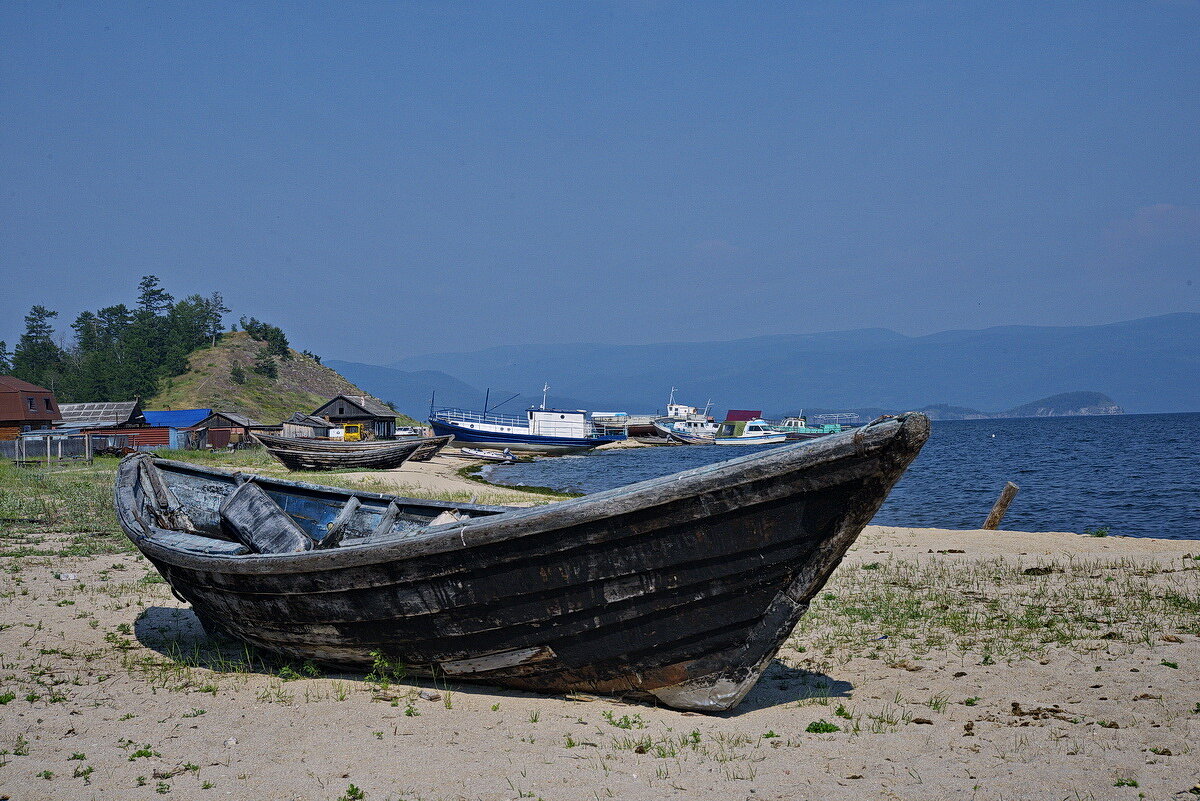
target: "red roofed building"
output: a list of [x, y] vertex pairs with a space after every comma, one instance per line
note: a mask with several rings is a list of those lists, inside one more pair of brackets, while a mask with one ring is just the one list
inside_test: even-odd
[[49, 427], [53, 421], [62, 419], [54, 394], [49, 390], [10, 376], [0, 376], [0, 440], [13, 440], [18, 438], [22, 431]]
[[749, 421], [760, 418], [762, 414], [761, 410], [738, 410], [730, 409], [726, 417], [726, 422]]

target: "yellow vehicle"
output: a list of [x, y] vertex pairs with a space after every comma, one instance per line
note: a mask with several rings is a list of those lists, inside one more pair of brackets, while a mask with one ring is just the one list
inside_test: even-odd
[[344, 432], [343, 436], [343, 440], [349, 442], [362, 440], [362, 424], [345, 424], [343, 427]]

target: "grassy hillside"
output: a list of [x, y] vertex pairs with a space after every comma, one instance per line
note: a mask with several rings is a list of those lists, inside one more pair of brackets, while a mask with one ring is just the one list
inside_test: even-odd
[[[251, 369], [262, 343], [255, 341], [245, 332], [231, 332], [223, 335], [215, 347], [199, 349], [190, 355], [188, 373], [160, 381], [157, 394], [143, 403], [146, 409], [212, 408], [216, 410], [241, 413], [263, 423], [278, 423], [297, 411], [309, 413], [335, 394], [369, 395], [332, 369], [293, 350], [291, 359], [275, 359], [278, 377], [273, 379], [254, 373]], [[245, 376], [244, 383], [238, 384], [230, 377], [234, 363], [239, 364]], [[400, 425], [413, 424], [402, 415], [398, 415]]]

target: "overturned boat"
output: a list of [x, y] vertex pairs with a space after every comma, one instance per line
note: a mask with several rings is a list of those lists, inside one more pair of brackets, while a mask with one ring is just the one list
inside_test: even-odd
[[122, 460], [116, 481], [116, 508], [123, 530], [208, 628], [290, 657], [346, 666], [369, 666], [378, 653], [407, 664], [409, 671], [546, 692], [584, 691], [655, 700], [676, 708], [712, 712], [731, 709], [749, 692], [807, 607], [929, 436], [928, 418], [912, 412], [849, 432], [750, 455], [546, 506], [522, 509], [401, 498], [225, 472], [138, 454]]
[[453, 438], [447, 437], [411, 438], [400, 440], [376, 440], [350, 443], [322, 440], [308, 440], [255, 433], [256, 438], [271, 455], [291, 470], [380, 469], [394, 469], [425, 450], [428, 459]]

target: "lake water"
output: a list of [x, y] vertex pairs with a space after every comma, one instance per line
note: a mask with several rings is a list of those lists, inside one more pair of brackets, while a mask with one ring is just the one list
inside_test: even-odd
[[[1021, 486], [1004, 520], [1003, 529], [1032, 531], [1082, 531], [1107, 528], [1112, 535], [1200, 540], [1200, 414], [1141, 415], [934, 422], [929, 442], [872, 521], [881, 525], [966, 529], [980, 526], [1007, 479]], [[590, 493], [672, 473], [771, 447], [680, 446], [601, 451], [487, 469], [489, 481], [517, 486], [523, 484]]]

